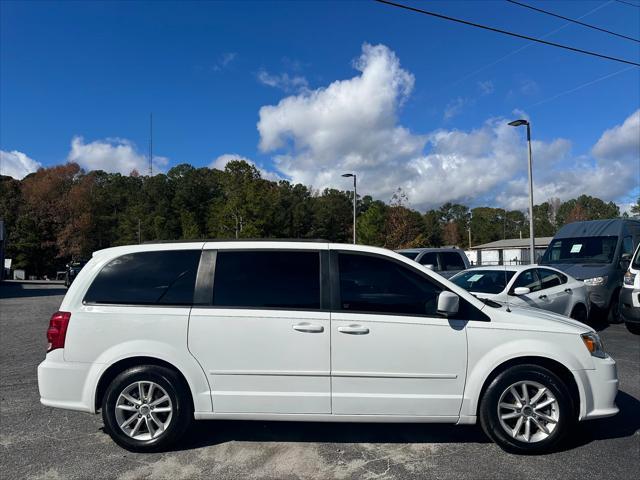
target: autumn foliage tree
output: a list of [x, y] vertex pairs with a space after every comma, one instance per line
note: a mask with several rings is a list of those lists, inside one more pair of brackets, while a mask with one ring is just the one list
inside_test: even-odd
[[[8, 237], [6, 257], [12, 258], [14, 268], [26, 268], [28, 275], [53, 275], [72, 259], [89, 258], [94, 250], [142, 241], [214, 238], [322, 238], [334, 242], [351, 242], [353, 193], [334, 189], [319, 191], [285, 180], [273, 181], [265, 179], [254, 165], [240, 160], [227, 162], [224, 169], [197, 168], [187, 164], [180, 164], [163, 173], [150, 177], [135, 172], [129, 175], [99, 171], [84, 172], [77, 164], [72, 163], [41, 169], [19, 181], [8, 177], [0, 177], [0, 219], [4, 220]], [[468, 245], [468, 230], [470, 226], [474, 244], [528, 234], [528, 219], [522, 211], [485, 207], [472, 208], [451, 202], [423, 213], [409, 207], [410, 200], [400, 188], [387, 203], [367, 196], [357, 199], [357, 235], [359, 243], [396, 248], [456, 245], [465, 249]], [[566, 222], [583, 219], [611, 218], [619, 215], [618, 207], [613, 203], [584, 195], [563, 203], [554, 198], [535, 207], [534, 218], [538, 234], [551, 235]]]

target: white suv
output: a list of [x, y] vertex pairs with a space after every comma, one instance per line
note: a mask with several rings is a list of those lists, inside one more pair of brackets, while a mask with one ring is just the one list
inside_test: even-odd
[[116, 247], [96, 252], [74, 281], [48, 328], [49, 351], [37, 371], [42, 404], [93, 413], [101, 409], [106, 429], [119, 445], [135, 451], [163, 450], [178, 439], [193, 419], [243, 419], [369, 422], [430, 422], [472, 424], [479, 420], [488, 436], [508, 451], [539, 452], [555, 446], [576, 421], [610, 416], [619, 412], [614, 402], [618, 386], [615, 361], [604, 352], [597, 334], [583, 324], [553, 313], [504, 306], [479, 299], [415, 262], [391, 251], [372, 247], [312, 242], [199, 242]]

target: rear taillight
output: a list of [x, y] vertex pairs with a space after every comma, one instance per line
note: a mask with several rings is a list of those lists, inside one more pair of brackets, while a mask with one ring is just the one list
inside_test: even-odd
[[69, 321], [71, 316], [71, 312], [64, 312], [58, 311], [53, 314], [50, 320], [49, 327], [47, 331], [48, 348], [47, 352], [60, 348], [64, 348], [65, 343], [65, 339]]

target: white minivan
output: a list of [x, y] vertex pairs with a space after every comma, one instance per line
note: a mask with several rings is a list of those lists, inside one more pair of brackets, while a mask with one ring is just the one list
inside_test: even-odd
[[49, 324], [47, 357], [38, 367], [39, 389], [43, 405], [93, 413], [101, 410], [107, 431], [118, 444], [130, 450], [150, 451], [168, 448], [183, 434], [192, 419], [232, 419], [367, 422], [481, 423], [485, 433], [502, 447], [512, 452], [538, 452], [552, 449], [577, 421], [611, 416], [619, 412], [614, 402], [618, 387], [615, 361], [605, 352], [597, 334], [586, 325], [550, 312], [505, 307], [489, 300], [483, 301], [424, 267], [394, 252], [375, 247], [296, 241], [201, 241], [124, 246], [97, 251], [79, 274]]

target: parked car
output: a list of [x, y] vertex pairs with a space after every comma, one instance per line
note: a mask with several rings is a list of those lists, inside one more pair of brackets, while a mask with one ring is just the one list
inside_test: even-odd
[[640, 244], [636, 249], [628, 269], [624, 276], [623, 283], [623, 287], [620, 294], [620, 302], [619, 309], [621, 317], [629, 331], [640, 336]]
[[628, 267], [634, 249], [640, 242], [640, 220], [614, 219], [612, 220], [600, 220], [570, 223], [561, 228], [550, 243], [539, 264], [555, 267], [584, 282], [588, 290], [592, 311], [606, 315], [608, 322], [619, 323], [619, 294], [622, 288], [623, 276]]
[[577, 280], [554, 268], [534, 265], [520, 265], [516, 266], [495, 266], [479, 267], [459, 273], [451, 278], [452, 282], [479, 297], [486, 298], [513, 306], [528, 306], [550, 311], [573, 318], [583, 323], [587, 323], [589, 302], [587, 289], [583, 282]]
[[144, 452], [166, 448], [177, 441], [193, 419], [292, 420], [346, 422], [427, 422], [466, 424], [480, 422], [488, 436], [504, 448], [516, 452], [538, 452], [552, 449], [572, 428], [576, 421], [610, 416], [619, 412], [614, 401], [618, 388], [615, 360], [605, 353], [597, 333], [585, 325], [565, 317], [533, 309], [507, 308], [497, 303], [479, 299], [421, 265], [389, 250], [372, 247], [314, 242], [251, 241], [199, 242], [116, 247], [96, 252], [67, 291], [59, 312], [53, 313], [47, 333], [48, 353], [38, 368], [38, 386], [43, 405], [92, 413], [101, 409], [105, 427], [115, 442], [128, 449]]
[[64, 276], [64, 284], [67, 288], [72, 284], [80, 270], [86, 265], [87, 261], [85, 260], [77, 260], [73, 261], [66, 265], [66, 270]]
[[399, 250], [396, 252], [415, 261], [438, 273], [444, 277], [449, 278], [461, 271], [470, 267], [469, 261], [464, 251], [457, 248], [416, 248]]

